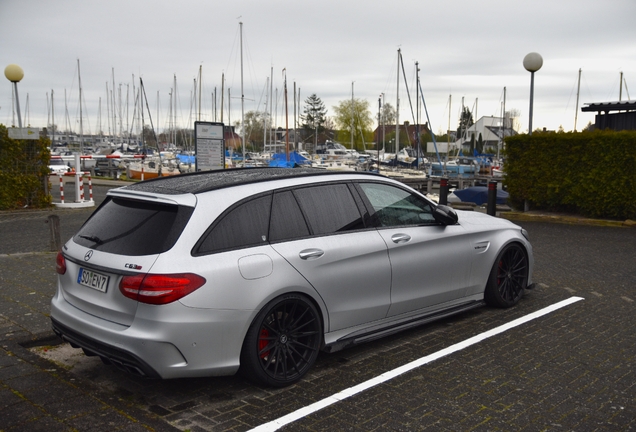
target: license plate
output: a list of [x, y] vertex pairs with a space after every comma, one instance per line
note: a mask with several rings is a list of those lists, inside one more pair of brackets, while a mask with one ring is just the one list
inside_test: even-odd
[[109, 278], [110, 277], [84, 268], [80, 268], [79, 274], [77, 280], [78, 284], [100, 291], [105, 293], [107, 289]]

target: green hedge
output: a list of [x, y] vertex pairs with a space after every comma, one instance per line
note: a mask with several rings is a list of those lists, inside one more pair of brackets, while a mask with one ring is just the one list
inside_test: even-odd
[[532, 208], [576, 212], [586, 216], [617, 219], [636, 219], [636, 131], [595, 131], [578, 133], [534, 133], [530, 135], [519, 135], [506, 138], [506, 147], [505, 180], [514, 206], [523, 206], [523, 201], [528, 201]]
[[7, 128], [0, 124], [0, 210], [12, 210], [26, 207], [33, 208], [43, 208], [51, 205], [51, 196], [46, 193], [45, 185], [48, 181], [48, 163], [50, 159], [50, 153], [48, 149], [50, 142], [48, 138], [41, 138], [37, 140], [16, 140], [9, 138]]

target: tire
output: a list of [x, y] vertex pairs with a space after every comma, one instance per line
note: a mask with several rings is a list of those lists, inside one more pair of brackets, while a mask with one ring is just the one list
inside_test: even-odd
[[250, 380], [258, 384], [276, 387], [282, 387], [290, 385], [301, 379], [314, 364], [322, 343], [322, 326], [319, 312], [312, 302], [304, 296], [297, 294], [288, 294], [275, 299], [266, 305], [259, 313], [251, 325], [244, 340], [241, 356], [241, 373]]
[[497, 307], [506, 308], [514, 306], [522, 297], [527, 286], [528, 278], [528, 258], [525, 249], [517, 243], [512, 243], [503, 248], [499, 254], [491, 270], [484, 294], [484, 298], [487, 304]]

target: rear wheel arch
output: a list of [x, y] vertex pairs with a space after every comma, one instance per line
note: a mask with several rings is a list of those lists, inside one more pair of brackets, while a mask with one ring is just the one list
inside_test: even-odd
[[275, 387], [282, 387], [293, 384], [302, 378], [314, 364], [319, 352], [324, 347], [324, 318], [320, 306], [312, 297], [300, 292], [288, 292], [275, 297], [263, 306], [250, 324], [243, 341], [240, 356], [240, 371], [246, 378], [259, 384]]

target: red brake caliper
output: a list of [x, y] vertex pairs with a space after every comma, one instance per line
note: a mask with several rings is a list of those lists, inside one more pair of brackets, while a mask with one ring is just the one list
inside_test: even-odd
[[497, 282], [498, 285], [501, 285], [504, 272], [503, 269], [503, 260], [500, 260], [498, 267], [499, 267]]
[[268, 336], [269, 338], [269, 333], [267, 329], [263, 328], [260, 332], [258, 344], [258, 349], [260, 354], [260, 358], [262, 359], [266, 358], [269, 354], [269, 350], [266, 351], [261, 353], [262, 350], [266, 348], [269, 343]]

